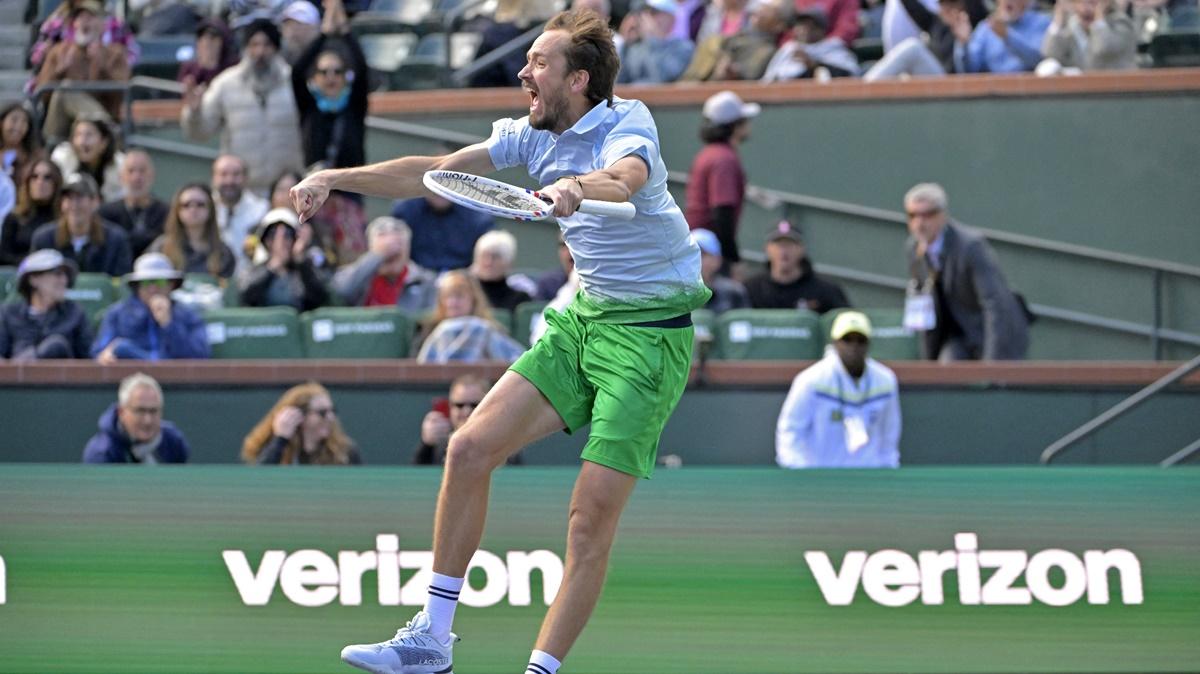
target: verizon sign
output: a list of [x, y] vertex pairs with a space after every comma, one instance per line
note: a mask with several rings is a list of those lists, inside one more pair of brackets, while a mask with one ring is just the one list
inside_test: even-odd
[[854, 602], [860, 586], [868, 599], [880, 605], [892, 607], [906, 606], [918, 600], [927, 605], [945, 604], [944, 579], [949, 574], [957, 579], [959, 605], [1029, 605], [1036, 602], [1051, 606], [1069, 606], [1086, 598], [1088, 604], [1107, 605], [1117, 596], [1122, 604], [1140, 604], [1144, 601], [1141, 565], [1136, 555], [1126, 549], [1088, 550], [1081, 556], [1062, 549], [1047, 549], [1031, 554], [1024, 550], [980, 550], [976, 533], [957, 533], [954, 550], [920, 550], [915, 557], [901, 550], [847, 551], [839, 568], [835, 568], [828, 554], [822, 551], [807, 551], [805, 560], [827, 604], [834, 606], [846, 606]]
[[[380, 606], [419, 606], [425, 603], [427, 586], [432, 578], [433, 553], [429, 551], [400, 551], [398, 535], [390, 534], [377, 535], [375, 549], [366, 551], [338, 551], [334, 556], [315, 549], [293, 551], [266, 550], [254, 569], [243, 550], [224, 550], [222, 557], [243, 604], [253, 606], [268, 605], [277, 587], [289, 602], [306, 607], [324, 606], [336, 600], [342, 605], [359, 606], [364, 600], [364, 573], [374, 572], [375, 579], [374, 596]], [[480, 569], [486, 580], [481, 588], [464, 585], [459, 599], [466, 606], [485, 607], [507, 602], [511, 606], [527, 606], [532, 603], [531, 576], [536, 570], [542, 577], [542, 602], [548, 606], [556, 595], [563, 577], [563, 561], [550, 550], [508, 551], [504, 557], [481, 549], [475, 553], [469, 569]], [[402, 584], [401, 570], [410, 571]]]

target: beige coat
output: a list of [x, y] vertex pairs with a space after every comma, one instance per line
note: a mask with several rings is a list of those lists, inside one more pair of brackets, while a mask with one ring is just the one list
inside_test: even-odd
[[300, 170], [304, 167], [299, 126], [299, 117], [290, 79], [290, 67], [279, 57], [273, 66], [276, 70], [276, 83], [261, 102], [252, 89], [249, 64], [246, 60], [216, 76], [205, 92], [198, 110], [194, 111], [185, 104], [181, 117], [182, 130], [191, 140], [204, 141], [220, 130], [220, 152], [237, 155], [246, 162], [248, 169], [248, 188], [264, 196], [272, 182], [286, 170]]

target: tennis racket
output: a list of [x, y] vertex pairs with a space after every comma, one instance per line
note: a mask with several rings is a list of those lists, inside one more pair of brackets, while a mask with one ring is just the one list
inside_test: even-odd
[[[461, 172], [442, 170], [434, 170], [424, 173], [423, 184], [431, 191], [457, 204], [500, 217], [524, 221], [541, 220], [551, 218], [553, 201], [537, 192], [495, 180]], [[577, 212], [631, 220], [637, 211], [632, 203], [583, 199]]]

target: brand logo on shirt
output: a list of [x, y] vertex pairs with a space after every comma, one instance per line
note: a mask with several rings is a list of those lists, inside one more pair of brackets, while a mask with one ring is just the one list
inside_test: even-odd
[[[336, 600], [342, 605], [357, 606], [363, 603], [363, 577], [366, 572], [375, 572], [377, 603], [383, 606], [421, 606], [425, 603], [427, 589], [432, 577], [433, 552], [429, 551], [400, 551], [398, 536], [389, 533], [376, 536], [376, 549], [365, 551], [339, 551], [332, 556], [320, 550], [308, 549], [289, 553], [282, 550], [266, 550], [254, 570], [243, 550], [224, 550], [222, 556], [243, 604], [250, 606], [267, 605], [278, 587], [290, 603], [306, 607], [324, 606]], [[508, 551], [503, 558], [486, 550], [478, 550], [472, 558], [468, 574], [477, 569], [486, 580], [480, 589], [467, 582], [458, 597], [463, 605], [486, 608], [506, 601], [510, 606], [528, 606], [532, 603], [531, 576], [535, 570], [541, 573], [543, 604], [550, 606], [562, 581], [564, 566], [560, 557], [550, 550]], [[402, 585], [401, 569], [413, 572]]]
[[919, 598], [923, 605], [941, 605], [945, 603], [943, 582], [946, 574], [954, 574], [957, 579], [959, 605], [1029, 605], [1035, 601], [1051, 606], [1069, 606], [1087, 596], [1087, 604], [1110, 604], [1110, 571], [1116, 571], [1115, 577], [1122, 604], [1141, 604], [1143, 600], [1141, 564], [1135, 554], [1125, 549], [1084, 551], [1082, 558], [1063, 549], [1046, 549], [1031, 555], [1024, 550], [979, 550], [976, 533], [960, 533], [955, 535], [955, 549], [943, 551], [929, 550], [918, 552], [916, 559], [901, 550], [882, 550], [869, 554], [862, 550], [847, 551], [839, 569], [835, 570], [826, 551], [807, 551], [805, 559], [827, 604], [833, 606], [845, 606], [853, 603], [860, 584], [869, 600], [884, 606], [896, 607], [909, 605]]

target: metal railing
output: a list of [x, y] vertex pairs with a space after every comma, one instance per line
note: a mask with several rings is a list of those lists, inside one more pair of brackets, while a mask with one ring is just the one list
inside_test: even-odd
[[[1200, 356], [1197, 356], [1119, 403], [1061, 438], [1044, 449], [1039, 460], [1044, 466], [1049, 464], [1069, 448], [1148, 400], [1152, 397], [1195, 371], [1200, 370]], [[1200, 449], [1200, 439], [1164, 460], [1160, 465], [1167, 466], [1175, 465]]]
[[[1152, 323], [1148, 326], [1142, 323], [1109, 318], [1083, 312], [1040, 304], [1030, 304], [1030, 309], [1036, 315], [1072, 323], [1148, 338], [1154, 360], [1161, 360], [1164, 341], [1200, 347], [1200, 335], [1163, 327], [1164, 277], [1172, 275], [1200, 280], [1200, 267], [1109, 251], [994, 229], [971, 226], [989, 240], [1045, 253], [1061, 254], [1085, 260], [1134, 268], [1150, 274], [1152, 279]], [[851, 216], [879, 225], [907, 224], [903, 213], [767, 188], [756, 188], [759, 193], [784, 205]], [[816, 269], [831, 276], [883, 287], [903, 289], [905, 280], [875, 275], [863, 276], [861, 272], [833, 266], [817, 264]], [[687, 173], [670, 171], [669, 178], [673, 183], [686, 184]], [[740, 252], [743, 258], [761, 262], [765, 258], [760, 251]]]

